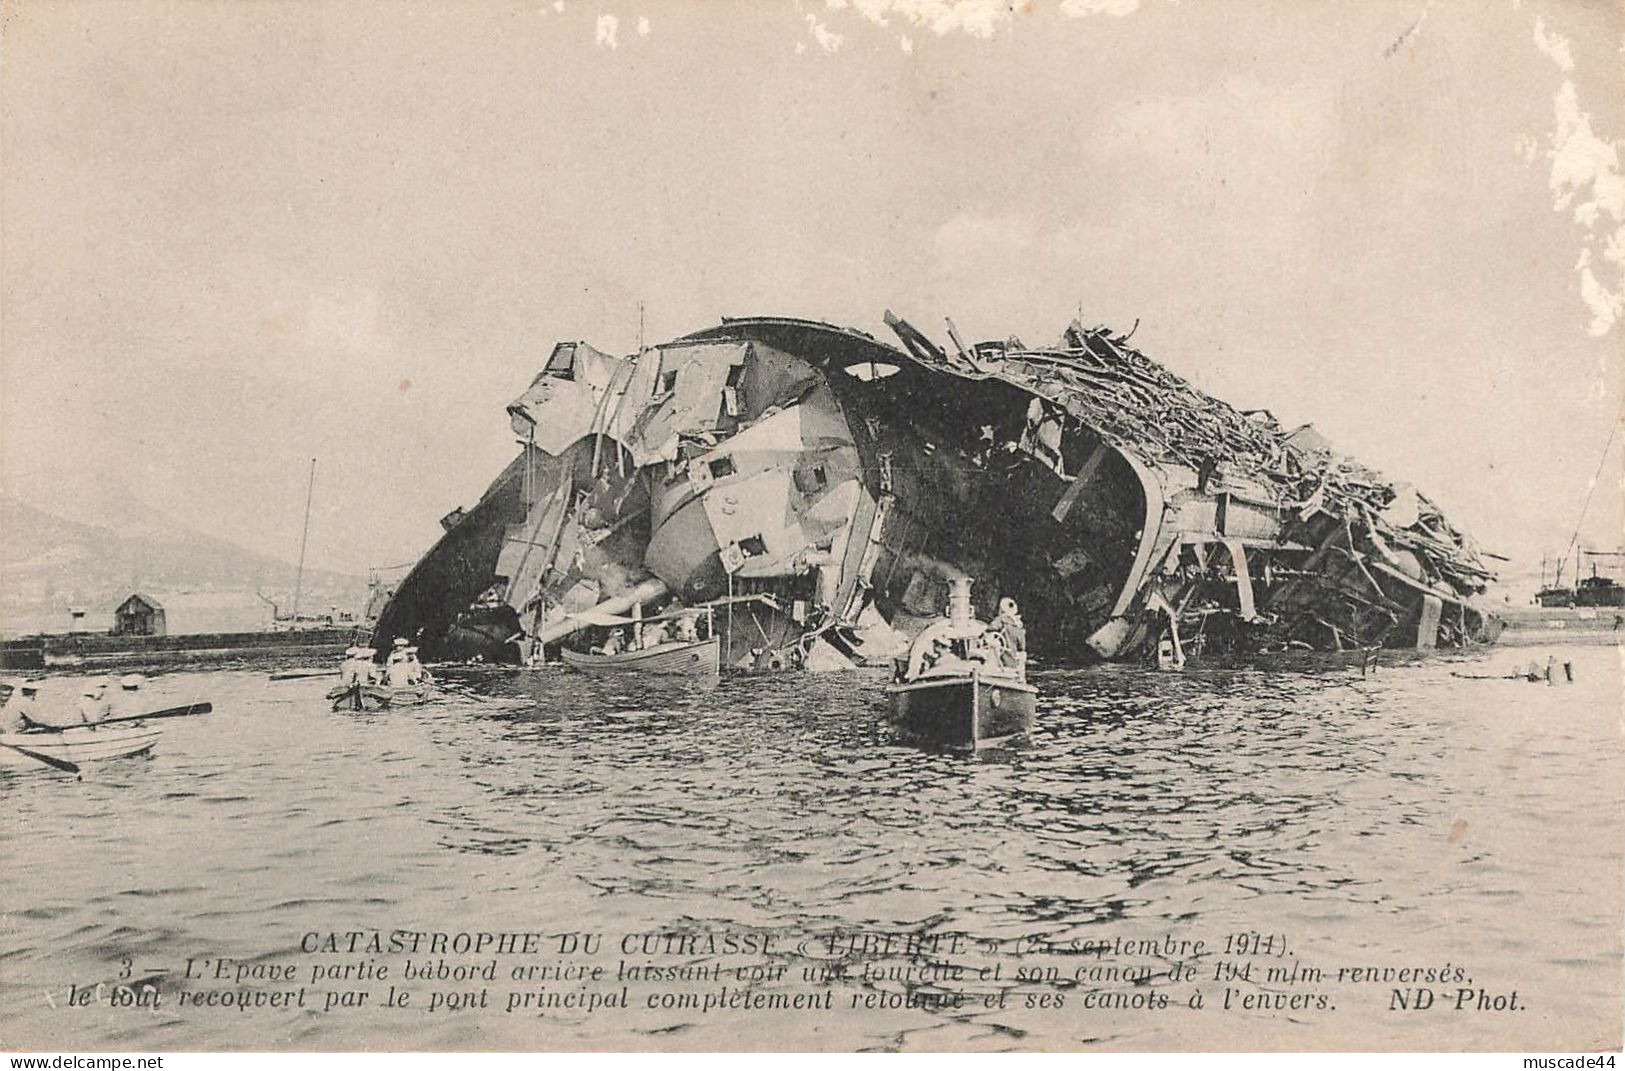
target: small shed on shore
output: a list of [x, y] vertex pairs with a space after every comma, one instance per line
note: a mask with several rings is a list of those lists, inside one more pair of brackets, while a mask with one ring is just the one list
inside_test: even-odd
[[167, 634], [166, 613], [161, 604], [151, 596], [140, 593], [133, 593], [115, 609], [112, 634], [118, 636], [162, 636]]

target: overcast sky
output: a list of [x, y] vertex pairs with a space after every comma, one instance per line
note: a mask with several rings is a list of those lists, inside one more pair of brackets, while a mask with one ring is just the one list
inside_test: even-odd
[[[1050, 342], [1074, 315], [1128, 329], [1147, 353], [1232, 403], [1315, 424], [1341, 448], [1434, 496], [1460, 525], [1529, 567], [1566, 544], [1620, 405], [1625, 203], [1622, 9], [1610, 0], [1200, 3], [1163, 0], [1036, 0], [1028, 5], [920, 0], [598, 3], [549, 0], [519, 5], [10, 3], [4, 25], [0, 466], [7, 493], [51, 506], [101, 474], [191, 526], [288, 559], [296, 554], [309, 458], [320, 458], [310, 560], [349, 570], [413, 559], [437, 536], [436, 517], [474, 499], [514, 450], [504, 411], [560, 339], [584, 338], [613, 353], [635, 348], [641, 301], [651, 342], [744, 314], [802, 315], [884, 332], [888, 306], [939, 337], [946, 314], [968, 335]], [[1590, 543], [1620, 542], [1620, 444], [1616, 439], [1586, 525]]]

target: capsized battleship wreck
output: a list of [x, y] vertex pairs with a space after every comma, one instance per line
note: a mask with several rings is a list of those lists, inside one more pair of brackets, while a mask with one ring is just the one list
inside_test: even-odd
[[1035, 655], [1061, 661], [1141, 658], [1173, 639], [1196, 655], [1311, 648], [1454, 646], [1493, 641], [1501, 625], [1473, 602], [1494, 577], [1477, 548], [1425, 497], [1334, 452], [1309, 426], [1287, 432], [1266, 411], [1242, 412], [1203, 393], [1104, 329], [1072, 324], [1053, 347], [1029, 348], [1016, 339], [962, 345], [950, 322], [948, 349], [887, 312], [900, 346], [829, 324], [786, 318], [740, 318], [619, 358], [580, 342], [563, 342], [507, 413], [522, 448], [475, 505], [444, 517], [445, 534], [408, 575], [377, 620], [379, 640], [410, 636], [432, 660], [534, 661], [632, 613], [710, 605], [730, 668], [828, 668], [891, 658], [943, 609], [949, 579], [971, 576], [979, 617], [1006, 595], [1019, 600]]

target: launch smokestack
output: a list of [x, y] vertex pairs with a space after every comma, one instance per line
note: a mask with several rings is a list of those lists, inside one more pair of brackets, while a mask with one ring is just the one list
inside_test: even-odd
[[948, 615], [955, 628], [961, 628], [969, 626], [973, 620], [970, 589], [972, 582], [971, 578], [962, 576], [948, 580]]

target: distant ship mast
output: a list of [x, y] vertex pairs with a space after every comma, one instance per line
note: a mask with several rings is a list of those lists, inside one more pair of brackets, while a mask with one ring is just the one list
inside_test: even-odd
[[[1568, 550], [1574, 551], [1575, 567], [1574, 579], [1576, 584], [1581, 580], [1582, 571], [1580, 537], [1582, 528], [1597, 484], [1601, 478], [1612, 445], [1620, 424], [1620, 419], [1617, 415], [1611, 423], [1610, 432], [1601, 453], [1597, 470], [1590, 482], [1584, 502], [1575, 526]], [[1562, 560], [1559, 564], [1559, 578], [1561, 572]], [[1565, 550], [1564, 560], [1569, 552]]]
[[298, 620], [306, 553], [312, 498], [317, 462], [317, 458], [312, 458], [308, 485], [303, 527], [302, 531], [294, 597], [292, 606], [291, 617], [296, 625]]
[[[1625, 552], [1586, 550], [1581, 543], [1581, 534], [1597, 484], [1601, 479], [1622, 419], [1617, 415], [1611, 423], [1609, 434], [1601, 452], [1597, 469], [1588, 485], [1587, 492], [1569, 542], [1563, 553], [1555, 558], [1555, 572], [1549, 586], [1546, 579], [1547, 557], [1543, 555], [1541, 573], [1541, 587], [1537, 593], [1537, 600], [1543, 605], [1573, 606], [1587, 578], [1583, 575], [1583, 559], [1588, 556], [1593, 558], [1604, 557], [1614, 558], [1625, 557]], [[1566, 588], [1563, 583], [1564, 569], [1572, 552], [1574, 563], [1574, 570], [1571, 582]], [[1594, 560], [1591, 580], [1597, 580], [1597, 568]]]

